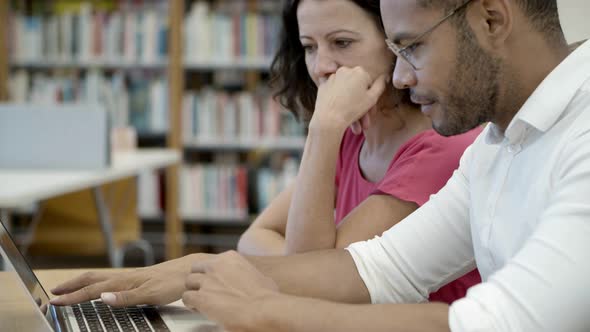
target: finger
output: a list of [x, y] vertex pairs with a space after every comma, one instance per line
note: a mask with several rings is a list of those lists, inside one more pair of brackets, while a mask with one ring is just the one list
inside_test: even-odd
[[182, 300], [185, 306], [190, 309], [194, 311], [199, 311], [200, 303], [199, 299], [200, 295], [198, 291], [192, 290], [188, 290], [184, 292], [182, 296]]
[[359, 121], [361, 125], [362, 129], [363, 130], [367, 131], [370, 127], [370, 117], [367, 112], [367, 114], [363, 115], [363, 116]]
[[188, 290], [198, 290], [201, 288], [203, 281], [206, 276], [200, 273], [193, 273], [188, 276], [187, 277], [185, 281], [185, 288]]
[[202, 261], [194, 263], [191, 267], [191, 273], [205, 273], [205, 266], [203, 261]]
[[101, 294], [101, 300], [105, 303], [111, 306], [116, 307], [125, 307], [143, 304], [153, 304], [148, 302], [146, 295], [149, 294], [149, 290], [145, 289], [142, 287], [134, 288], [134, 289], [117, 292], [105, 292]]
[[69, 305], [78, 303], [85, 302], [96, 299], [100, 296], [100, 294], [106, 291], [119, 290], [121, 286], [115, 288], [116, 284], [114, 284], [110, 281], [101, 282], [85, 286], [73, 292], [65, 294], [55, 298], [51, 299], [50, 303], [54, 305]]
[[358, 135], [361, 134], [362, 130], [362, 127], [359, 121], [354, 121], [350, 127], [354, 135]]
[[215, 258], [210, 258], [205, 260], [194, 263], [191, 267], [191, 273], [204, 273], [208, 272], [211, 268], [211, 260]]
[[367, 89], [373, 84], [374, 80], [371, 76], [364, 68], [360, 66], [355, 66], [351, 71], [353, 75], [351, 78], [357, 80], [363, 84]]
[[387, 84], [386, 82], [387, 76], [386, 74], [382, 74], [374, 81], [370, 88], [369, 87], [368, 93], [375, 101], [375, 103], [378, 99], [383, 93], [385, 89]]
[[105, 280], [113, 274], [108, 273], [88, 272], [76, 277], [55, 287], [50, 291], [55, 295], [62, 295], [67, 293], [71, 293], [91, 284], [97, 283]]

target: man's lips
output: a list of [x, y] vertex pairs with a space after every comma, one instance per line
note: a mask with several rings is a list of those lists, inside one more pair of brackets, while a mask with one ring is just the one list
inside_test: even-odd
[[434, 104], [435, 102], [434, 100], [427, 98], [420, 97], [418, 96], [412, 95], [411, 98], [411, 100], [414, 104], [421, 105], [425, 106]]
[[432, 112], [432, 106], [437, 102], [434, 100], [429, 98], [423, 97], [413, 94], [411, 96], [411, 101], [415, 104], [420, 106], [421, 110], [421, 112], [425, 115], [430, 116]]

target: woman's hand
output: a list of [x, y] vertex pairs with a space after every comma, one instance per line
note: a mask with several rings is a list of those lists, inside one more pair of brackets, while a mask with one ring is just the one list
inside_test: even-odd
[[352, 68], [340, 67], [327, 81], [319, 86], [314, 113], [311, 120], [310, 129], [317, 127], [322, 128], [327, 128], [336, 126], [336, 129], [343, 130], [362, 118], [366, 113], [374, 107], [385, 89], [386, 85], [386, 75], [381, 75], [377, 79], [373, 79], [363, 68], [359, 67]]
[[142, 268], [127, 272], [87, 272], [54, 288], [51, 293], [60, 296], [51, 300], [53, 305], [67, 305], [89, 301], [101, 297], [104, 303], [117, 307], [144, 304], [163, 305], [179, 300], [184, 291], [185, 279], [190, 273], [192, 264], [200, 260], [208, 258], [212, 255], [202, 254], [193, 254], [184, 257], [148, 267]]

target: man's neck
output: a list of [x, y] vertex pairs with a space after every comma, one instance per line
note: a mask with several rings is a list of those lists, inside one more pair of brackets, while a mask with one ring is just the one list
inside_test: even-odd
[[492, 121], [497, 125], [500, 130], [505, 131], [514, 117], [528, 99], [543, 81], [569, 54], [569, 47], [565, 44], [552, 46], [543, 40], [532, 40], [528, 42], [522, 43], [515, 49], [514, 54], [510, 59], [510, 62], [506, 64], [502, 79], [503, 83], [503, 92], [501, 105], [495, 117]]

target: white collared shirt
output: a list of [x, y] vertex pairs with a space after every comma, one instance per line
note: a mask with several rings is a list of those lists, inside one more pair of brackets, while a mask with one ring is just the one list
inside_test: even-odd
[[452, 304], [449, 314], [450, 327], [453, 332], [484, 331], [561, 332], [590, 330], [590, 42], [586, 42], [560, 64], [537, 88], [511, 122], [504, 134], [491, 123], [463, 155], [460, 166], [444, 188], [422, 207], [380, 237], [351, 245], [347, 249], [351, 254], [374, 303], [424, 302], [430, 292], [478, 266], [484, 282], [471, 288], [466, 297]]

